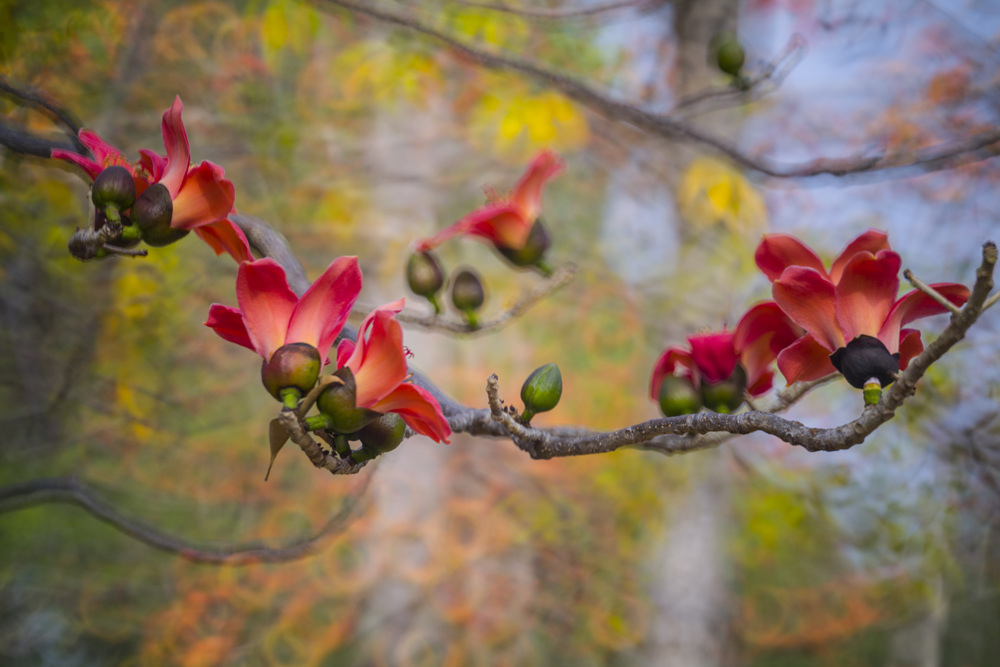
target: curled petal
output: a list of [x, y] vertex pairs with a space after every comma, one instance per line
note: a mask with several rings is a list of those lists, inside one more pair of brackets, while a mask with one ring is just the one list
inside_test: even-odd
[[512, 198], [519, 211], [522, 218], [528, 227], [535, 221], [541, 210], [541, 201], [543, 189], [549, 181], [563, 171], [565, 164], [556, 152], [546, 149], [539, 153], [534, 159], [515, 187]]
[[68, 161], [80, 167], [85, 171], [93, 182], [103, 169], [103, 166], [97, 162], [75, 152], [61, 149], [53, 149], [50, 156], [55, 159], [60, 159]]
[[238, 263], [246, 261], [253, 261], [253, 257], [247, 240], [241, 229], [234, 223], [227, 219], [195, 228], [195, 233], [211, 247], [218, 256], [226, 252]]
[[694, 385], [694, 364], [690, 353], [687, 349], [675, 346], [666, 349], [656, 364], [652, 375], [650, 387], [650, 396], [654, 402], [659, 402], [660, 389], [664, 379], [669, 376], [678, 374], [677, 369], [682, 366], [685, 370], [682, 375], [689, 378]]
[[189, 230], [224, 219], [232, 212], [235, 199], [235, 188], [231, 181], [224, 178], [224, 168], [207, 161], [189, 170], [181, 188], [173, 197], [173, 214], [170, 227]]
[[338, 369], [344, 367], [354, 351], [356, 346], [355, 342], [347, 338], [344, 338], [339, 342], [336, 353], [336, 365]]
[[425, 252], [439, 246], [446, 241], [456, 236], [478, 236], [501, 246], [519, 248], [523, 246], [530, 232], [530, 227], [521, 216], [518, 208], [509, 203], [492, 203], [479, 208], [447, 228], [430, 238], [417, 241], [414, 246], [418, 252]]
[[301, 297], [291, 317], [285, 343], [304, 342], [316, 347], [325, 363], [329, 349], [342, 328], [361, 290], [362, 277], [356, 256], [346, 256], [335, 259]]
[[370, 408], [405, 380], [408, 370], [402, 345], [402, 326], [393, 318], [402, 308], [404, 301], [400, 300], [378, 308], [367, 316], [359, 329], [356, 347], [345, 365], [351, 368], [357, 385], [356, 402], [357, 407]]
[[815, 252], [795, 237], [787, 234], [765, 234], [755, 253], [755, 260], [758, 267], [772, 282], [779, 278], [785, 269], [791, 266], [797, 266], [814, 269], [826, 278], [827, 274], [822, 261]]
[[247, 331], [242, 314], [238, 309], [214, 303], [210, 308], [208, 318], [204, 324], [212, 329], [223, 339], [243, 346], [251, 350], [257, 351]]
[[236, 286], [237, 299], [249, 337], [255, 350], [267, 361], [275, 350], [285, 344], [285, 338], [291, 316], [298, 301], [297, 297], [288, 285], [284, 269], [270, 257], [249, 262], [241, 263], [238, 270]]
[[816, 270], [797, 266], [789, 266], [782, 274], [780, 278], [773, 283], [772, 292], [775, 301], [784, 312], [796, 323], [810, 333], [817, 342], [825, 347], [831, 352], [844, 346], [844, 339], [838, 324], [835, 291], [835, 286]]
[[804, 330], [789, 319], [775, 302], [761, 302], [749, 309], [739, 322], [734, 333], [734, 344], [747, 375], [748, 391], [753, 395], [759, 395], [771, 388], [773, 374], [769, 369], [779, 353], [805, 334]]
[[[922, 292], [913, 290], [902, 297], [895, 303], [879, 332], [878, 336], [892, 353], [899, 351], [900, 328], [904, 325], [918, 319], [948, 312], [946, 308]], [[970, 292], [966, 286], [954, 283], [937, 283], [930, 286], [956, 306], [963, 306], [968, 299]]]
[[784, 349], [777, 357], [777, 364], [788, 384], [800, 381], [807, 381], [819, 379], [837, 371], [829, 359], [830, 351], [816, 341], [811, 334], [807, 334]]
[[726, 380], [731, 376], [735, 367], [739, 360], [733, 343], [734, 333], [730, 331], [721, 331], [688, 337], [691, 349], [691, 358], [706, 382], [713, 384]]
[[429, 437], [438, 442], [448, 443], [451, 432], [450, 426], [444, 417], [438, 401], [426, 390], [412, 384], [402, 383], [375, 404], [372, 409], [381, 412], [396, 412], [413, 431]]
[[924, 348], [921, 339], [921, 335], [919, 331], [914, 329], [904, 329], [900, 331], [899, 344], [899, 366], [901, 371], [905, 370], [911, 360], [922, 352]]
[[188, 138], [181, 117], [183, 105], [178, 95], [173, 104], [163, 115], [161, 126], [161, 132], [167, 155], [167, 164], [164, 172], [158, 182], [162, 183], [168, 190], [173, 198], [176, 199], [187, 174], [190, 163], [190, 152]]
[[884, 250], [875, 255], [865, 250], [857, 253], [845, 264], [840, 281], [835, 288], [838, 321], [845, 341], [850, 341], [861, 335], [877, 336], [891, 309], [899, 289], [898, 273], [901, 266], [901, 260], [898, 254], [890, 250]]
[[890, 250], [887, 233], [879, 230], [870, 229], [860, 235], [850, 242], [833, 263], [829, 274], [831, 281], [837, 284], [841, 278], [844, 268], [853, 256], [859, 252], [868, 252], [874, 255], [883, 250]]
[[167, 158], [158, 154], [151, 150], [147, 149], [140, 149], [139, 152], [141, 156], [139, 162], [142, 166], [150, 175], [154, 182], [159, 182], [167, 168]]

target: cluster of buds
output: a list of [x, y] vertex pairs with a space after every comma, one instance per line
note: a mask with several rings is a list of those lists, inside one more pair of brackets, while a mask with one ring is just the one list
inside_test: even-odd
[[[440, 263], [432, 250], [417, 251], [409, 257], [406, 269], [407, 284], [414, 293], [428, 300], [435, 309], [435, 314], [441, 314], [443, 310], [439, 296], [446, 283], [444, 272]], [[478, 327], [478, 312], [485, 301], [486, 294], [482, 279], [477, 272], [470, 268], [464, 267], [456, 271], [449, 280], [450, 284], [449, 293], [452, 305], [465, 317], [470, 329]]]

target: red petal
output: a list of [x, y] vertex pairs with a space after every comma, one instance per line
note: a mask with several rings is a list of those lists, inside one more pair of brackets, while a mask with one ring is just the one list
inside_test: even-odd
[[658, 361], [653, 371], [650, 387], [650, 396], [654, 402], [659, 402], [660, 389], [664, 379], [669, 376], [677, 374], [676, 371], [679, 366], [685, 367], [686, 371], [683, 375], [693, 380], [694, 364], [688, 349], [674, 346], [666, 349]]
[[[946, 308], [918, 290], [913, 290], [905, 295], [896, 302], [880, 330], [877, 337], [888, 347], [890, 352], [897, 352], [901, 326], [918, 319], [948, 312]], [[970, 292], [968, 288], [963, 285], [954, 283], [936, 283], [929, 286], [937, 291], [949, 301], [957, 306], [963, 306], [968, 299]]]
[[833, 263], [830, 272], [831, 281], [837, 284], [848, 261], [859, 252], [867, 251], [874, 255], [883, 250], [890, 250], [887, 234], [879, 230], [870, 229], [852, 240]]
[[378, 308], [367, 316], [359, 329], [357, 344], [351, 356], [346, 363], [352, 370], [357, 385], [356, 406], [370, 408], [404, 381], [408, 373], [408, 369], [402, 347], [402, 327], [393, 317], [402, 309], [403, 299]]
[[176, 96], [173, 104], [163, 115], [161, 126], [161, 132], [167, 156], [167, 163], [165, 171], [159, 180], [169, 191], [172, 197], [176, 199], [184, 181], [190, 165], [190, 152], [188, 138], [181, 117], [183, 106], [180, 97]]
[[256, 351], [245, 326], [242, 314], [238, 309], [217, 304], [213, 304], [210, 308], [208, 319], [204, 324], [210, 327], [223, 339], [246, 347], [251, 350]]
[[93, 182], [103, 169], [102, 165], [86, 157], [75, 152], [59, 149], [53, 149], [51, 152], [51, 158], [65, 160], [73, 163], [82, 168], [88, 175]]
[[430, 238], [417, 241], [415, 247], [417, 251], [425, 252], [438, 246], [456, 236], [478, 236], [500, 245], [516, 248], [522, 247], [530, 232], [530, 225], [526, 223], [515, 206], [509, 203], [493, 203], [479, 208], [447, 228]]
[[211, 247], [219, 255], [226, 251], [238, 264], [244, 261], [253, 261], [253, 257], [247, 240], [241, 229], [234, 223], [227, 219], [195, 228], [195, 233]]
[[708, 383], [717, 383], [727, 379], [731, 376], [736, 364], [739, 360], [733, 344], [734, 332], [730, 331], [721, 331], [692, 336], [688, 338], [691, 350], [691, 357], [701, 374]]
[[167, 159], [151, 150], [147, 149], [140, 149], [139, 152], [141, 156], [139, 162], [150, 175], [154, 182], [159, 182], [165, 172], [167, 165]]
[[900, 333], [899, 347], [900, 359], [899, 358], [900, 371], [905, 370], [911, 360], [923, 351], [924, 348], [922, 344], [920, 332], [914, 329], [903, 329]]
[[302, 296], [291, 317], [286, 338], [286, 343], [305, 342], [316, 347], [325, 363], [330, 347], [342, 328], [361, 290], [362, 277], [356, 256], [336, 258], [308, 289]]
[[758, 377], [755, 381], [751, 381], [748, 376], [746, 391], [752, 396], [758, 396], [765, 393], [771, 389], [773, 385], [774, 372], [768, 369]]
[[791, 266], [797, 266], [816, 269], [824, 278], [827, 274], [822, 261], [811, 249], [795, 237], [785, 234], [765, 234], [755, 253], [755, 260], [758, 267], [772, 282], [779, 278], [785, 269]]
[[249, 336], [253, 343], [253, 347], [264, 359], [269, 359], [275, 350], [284, 344], [290, 318], [298, 301], [297, 297], [288, 285], [284, 269], [270, 257], [249, 262], [244, 262], [239, 265], [236, 286], [237, 298]]
[[438, 401], [426, 390], [408, 383], [402, 383], [374, 405], [372, 409], [381, 412], [394, 412], [400, 415], [413, 431], [429, 437], [438, 442], [448, 443], [451, 432], [450, 426], [444, 417]]
[[822, 275], [813, 269], [796, 266], [791, 266], [786, 269], [772, 287], [772, 295], [779, 306], [791, 319], [811, 334], [817, 341], [831, 352], [844, 345], [844, 339], [837, 321], [835, 286]]
[[231, 181], [224, 178], [224, 169], [209, 162], [204, 162], [189, 170], [179, 192], [173, 196], [173, 213], [171, 221], [171, 227], [188, 230], [224, 219], [232, 212], [235, 199], [235, 188]]
[[806, 381], [819, 379], [837, 371], [829, 359], [830, 352], [815, 340], [812, 335], [807, 334], [783, 350], [777, 357], [777, 364], [788, 384], [799, 381]]
[[356, 348], [355, 342], [347, 338], [343, 338], [338, 345], [336, 356], [336, 365], [338, 369], [344, 367]]
[[840, 280], [835, 289], [838, 321], [845, 341], [850, 341], [860, 335], [877, 336], [891, 309], [899, 289], [898, 273], [901, 266], [901, 260], [898, 254], [890, 250], [884, 250], [875, 255], [866, 251], [857, 252], [845, 265]]
[[515, 187], [512, 198], [519, 211], [521, 217], [527, 226], [531, 226], [540, 213], [542, 193], [546, 184], [563, 170], [565, 166], [559, 155], [552, 150], [543, 150], [534, 159]]

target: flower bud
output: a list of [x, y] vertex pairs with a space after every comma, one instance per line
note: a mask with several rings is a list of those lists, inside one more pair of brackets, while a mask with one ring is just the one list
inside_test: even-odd
[[352, 458], [357, 462], [372, 459], [380, 454], [394, 450], [403, 441], [406, 427], [405, 422], [396, 413], [385, 413], [359, 430], [357, 434], [362, 444], [362, 450], [352, 453]]
[[338, 433], [347, 434], [353, 434], [376, 419], [380, 417], [382, 413], [356, 406], [356, 387], [352, 371], [348, 367], [340, 368], [335, 374], [343, 383], [330, 383], [317, 399], [317, 408], [329, 419], [328, 428]]
[[719, 36], [713, 41], [716, 63], [720, 70], [734, 77], [738, 76], [745, 61], [745, 51], [734, 35], [728, 33]]
[[477, 273], [470, 269], [462, 269], [453, 278], [451, 289], [451, 299], [456, 308], [465, 313], [471, 326], [476, 326], [475, 311], [481, 307], [485, 300], [485, 292], [481, 281]]
[[523, 248], [517, 249], [496, 245], [496, 250], [513, 265], [520, 267], [536, 266], [547, 274], [552, 272], [543, 262], [544, 256], [551, 244], [550, 237], [546, 227], [539, 217], [532, 226]]
[[263, 363], [261, 370], [261, 377], [263, 384], [269, 393], [278, 400], [283, 400], [282, 390], [295, 389], [298, 393], [296, 400], [307, 393], [314, 387], [319, 376], [321, 366], [320, 353], [311, 345], [299, 342], [282, 346], [272, 354], [271, 358]]
[[659, 393], [659, 405], [662, 413], [667, 417], [671, 417], [696, 413], [701, 409], [701, 400], [699, 392], [695, 389], [687, 378], [676, 376], [667, 376], [661, 385]]
[[733, 412], [743, 403], [747, 380], [745, 371], [741, 364], [737, 364], [730, 378], [714, 384], [710, 384], [703, 381], [701, 385], [701, 402], [708, 409], [718, 413], [727, 414]]
[[131, 217], [133, 224], [137, 227], [144, 242], [149, 246], [158, 247], [168, 245], [186, 236], [189, 231], [170, 227], [172, 217], [173, 205], [169, 192], [165, 186], [159, 183], [155, 183], [148, 188], [140, 195], [131, 208]]
[[119, 213], [128, 209], [133, 205], [136, 199], [136, 189], [132, 174], [124, 167], [116, 165], [105, 169], [96, 177], [91, 190], [91, 198], [96, 208], [103, 211], [107, 211], [108, 218], [114, 221], [119, 221]]
[[560, 369], [555, 363], [549, 363], [534, 370], [525, 381], [521, 389], [521, 398], [525, 405], [525, 410], [520, 417], [527, 424], [536, 413], [548, 411], [556, 407], [561, 397], [562, 389], [562, 381]]
[[444, 274], [439, 262], [430, 251], [412, 253], [408, 260], [406, 270], [407, 281], [410, 288], [414, 293], [427, 299], [433, 304], [436, 313], [441, 313], [441, 307], [437, 299], [436, 295], [441, 289], [444, 283]]

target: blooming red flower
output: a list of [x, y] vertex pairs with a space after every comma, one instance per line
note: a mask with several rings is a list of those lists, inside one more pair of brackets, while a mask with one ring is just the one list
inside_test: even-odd
[[428, 390], [405, 381], [409, 374], [406, 358], [406, 349], [402, 344], [402, 326], [393, 318], [402, 310], [405, 299], [381, 306], [368, 315], [359, 328], [357, 343], [347, 339], [341, 341], [337, 350], [337, 366], [351, 368], [356, 386], [355, 406], [381, 412], [395, 412], [415, 431], [438, 441], [448, 443], [451, 431], [438, 402]]
[[755, 396], [763, 393], [772, 387], [774, 374], [770, 367], [783, 350], [805, 334], [805, 330], [788, 318], [774, 301], [765, 301], [752, 306], [741, 319], [736, 328], [733, 342], [747, 368], [752, 369], [752, 377], [757, 377], [755, 381], [748, 377], [748, 391]]
[[130, 163], [119, 150], [107, 143], [91, 130], [81, 130], [78, 137], [98, 159], [92, 160], [71, 151], [54, 150], [51, 157], [67, 160], [83, 168], [93, 181], [107, 166], [120, 165], [132, 172], [138, 196], [155, 182], [166, 186], [172, 200], [173, 208], [170, 226], [176, 229], [193, 230], [219, 254], [226, 251], [238, 262], [253, 260], [248, 243], [242, 231], [228, 217], [233, 210], [235, 189], [231, 181], [225, 179], [222, 167], [206, 161], [195, 167], [190, 166], [190, 147], [181, 116], [183, 105], [178, 96], [162, 117], [161, 130], [167, 156], [161, 156], [147, 149], [140, 149], [141, 157], [138, 164]]
[[283, 267], [270, 257], [241, 263], [238, 270], [236, 285], [238, 308], [214, 304], [210, 307], [208, 319], [205, 323], [224, 339], [256, 351], [266, 362], [284, 344], [305, 343], [316, 348], [325, 364], [330, 347], [342, 328], [360, 292], [362, 280], [356, 257], [340, 257], [332, 262], [324, 272], [300, 298], [289, 287]]
[[491, 201], [429, 239], [419, 240], [415, 243], [417, 251], [424, 252], [436, 247], [454, 236], [466, 235], [480, 237], [492, 243], [498, 248], [515, 250], [523, 248], [540, 213], [542, 193], [546, 184], [563, 170], [565, 165], [557, 153], [550, 150], [543, 150], [534, 159], [515, 187], [509, 198]]
[[[859, 389], [868, 378], [877, 377], [884, 387], [923, 349], [919, 331], [901, 327], [917, 319], [946, 312], [946, 308], [916, 289], [898, 299], [900, 256], [890, 249], [884, 233], [871, 230], [853, 240], [827, 271], [814, 253], [799, 241], [786, 235], [767, 235], [756, 253], [757, 264], [772, 281], [772, 294], [777, 305], [787, 316], [806, 330], [805, 334], [778, 354], [778, 366], [788, 382], [817, 379], [838, 370], [851, 384]], [[960, 306], [968, 299], [969, 289], [953, 282], [931, 285], [949, 301]]]

